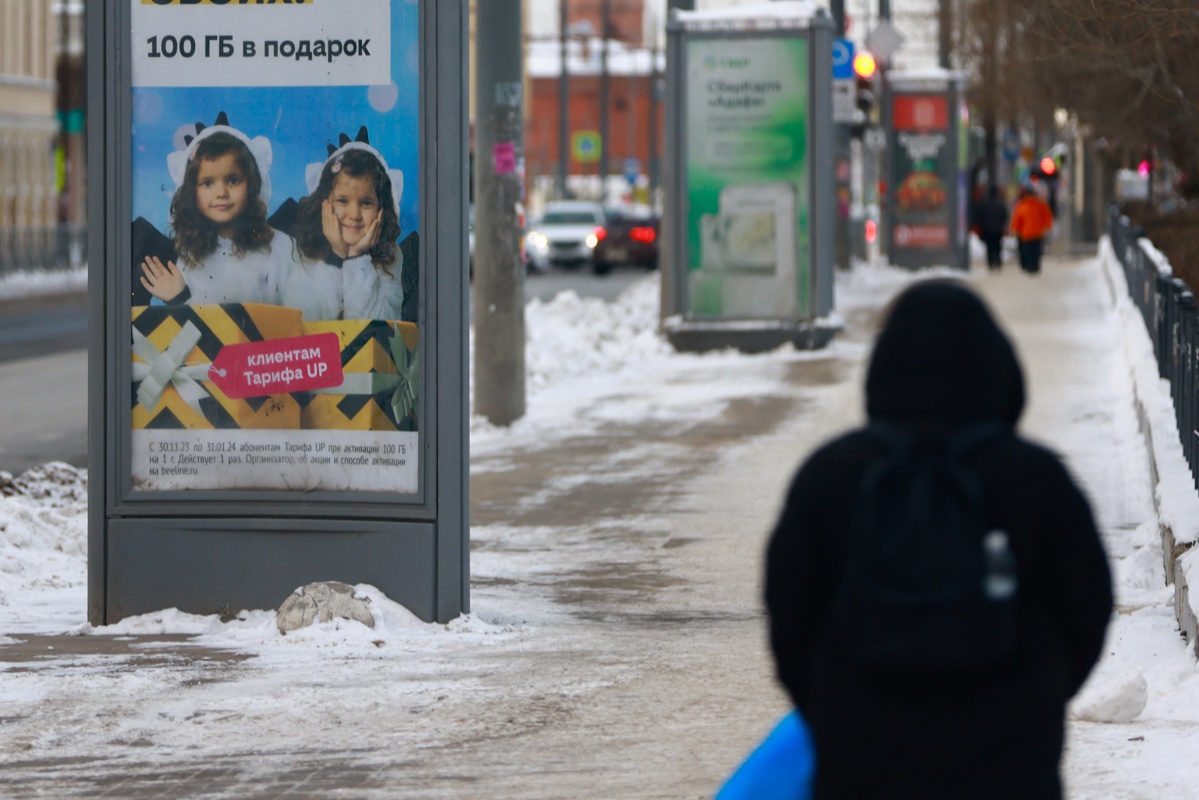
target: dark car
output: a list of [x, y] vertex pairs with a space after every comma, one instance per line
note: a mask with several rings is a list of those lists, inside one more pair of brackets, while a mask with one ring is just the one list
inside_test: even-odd
[[658, 267], [660, 219], [649, 207], [605, 208], [605, 224], [596, 230], [597, 241], [593, 252], [592, 269], [597, 274], [607, 274], [614, 266], [626, 264], [640, 266], [651, 270]]

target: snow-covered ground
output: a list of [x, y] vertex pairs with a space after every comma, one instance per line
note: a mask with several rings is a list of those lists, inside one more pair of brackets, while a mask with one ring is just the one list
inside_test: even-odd
[[15, 300], [42, 295], [87, 291], [87, 267], [83, 267], [61, 270], [40, 270], [20, 271], [9, 273], [0, 273], [0, 301]]
[[[278, 768], [271, 757], [294, 750], [297, 729], [316, 724], [365, 747], [388, 748], [395, 762], [429, 757], [430, 748], [464, 746], [479, 783], [326, 796], [387, 797], [558, 797], [550, 787], [575, 786], [572, 796], [698, 797], [731, 770], [750, 742], [729, 705], [729, 731], [719, 730], [721, 718], [701, 715], [694, 697], [714, 689], [657, 661], [652, 674], [638, 670], [636, 652], [651, 663], [656, 648], [686, 647], [686, 621], [649, 630], [642, 641], [634, 630], [567, 613], [551, 599], [555, 576], [568, 574], [579, 556], [629, 564], [649, 545], [681, 565], [697, 558], [681, 539], [654, 542], [689, 512], [698, 532], [718, 513], [717, 492], [756, 491], [768, 507], [787, 476], [745, 490], [734, 475], [760, 459], [820, 441], [857, 422], [861, 368], [869, 354], [869, 320], [914, 275], [882, 266], [862, 266], [838, 276], [837, 307], [848, 328], [825, 352], [680, 355], [657, 336], [658, 276], [648, 276], [611, 304], [567, 294], [527, 306], [529, 414], [509, 429], [471, 420], [472, 475], [501, 473], [520, 452], [642, 426], [684, 426], [712, 418], [754, 398], [800, 394], [805, 411], [728, 453], [711, 454], [724, 482], [699, 471], [694, 490], [659, 515], [641, 509], [620, 522], [637, 530], [636, 542], [608, 520], [527, 528], [485, 523], [472, 531], [472, 612], [447, 625], [424, 624], [366, 584], [376, 627], [341, 620], [281, 636], [271, 610], [247, 610], [230, 622], [167, 610], [94, 629], [86, 619], [86, 474], [53, 464], [0, 484], [0, 648], [28, 634], [195, 634], [194, 643], [248, 658], [184, 681], [173, 668], [117, 669], [98, 658], [68, 654], [32, 665], [0, 664], [0, 762], [10, 774], [39, 778], [47, 759], [112, 759], [79, 770], [118, 769], [226, 756], [231, 735], [262, 749], [262, 771]], [[971, 274], [1015, 339], [1028, 372], [1030, 402], [1022, 428], [1060, 451], [1091, 497], [1115, 568], [1118, 602], [1104, 659], [1073, 708], [1064, 770], [1072, 800], [1182, 800], [1199, 795], [1199, 687], [1194, 650], [1176, 632], [1172, 590], [1164, 584], [1157, 511], [1185, 537], [1199, 520], [1199, 509], [1143, 326], [1124, 296], [1119, 273], [1101, 258], [1082, 262], [1049, 262], [1042, 276]], [[728, 596], [727, 637], [703, 640], [702, 660], [733, 683], [743, 680], [754, 705], [753, 729], [766, 733], [783, 706], [762, 659], [760, 615], [754, 587], [729, 587], [734, 580], [752, 584], [762, 541], [759, 537], [718, 552], [746, 564], [696, 563], [720, 603]], [[646, 681], [670, 713], [671, 741], [655, 739], [656, 720], [609, 729], [584, 752], [554, 753], [510, 743], [585, 715], [604, 715], [600, 704], [631, 700]], [[672, 779], [632, 775], [626, 784], [582, 765], [623, 748], [662, 750], [685, 763], [652, 762]], [[680, 453], [681, 444], [621, 442], [606, 457], [648, 480]], [[788, 375], [818, 363], [830, 364], [827, 384], [796, 387]], [[1152, 429], [1159, 483], [1153, 487], [1145, 437], [1136, 420], [1138, 396]], [[544, 492], [551, 494], [567, 482], [604, 479], [599, 464], [593, 474], [547, 476]], [[726, 743], [686, 755], [676, 752], [686, 737]], [[540, 501], [528, 496], [511, 498], [514, 510]], [[705, 598], [680, 595], [680, 606], [697, 607]], [[645, 714], [635, 704], [612, 716]], [[523, 763], [502, 763], [515, 752]]]

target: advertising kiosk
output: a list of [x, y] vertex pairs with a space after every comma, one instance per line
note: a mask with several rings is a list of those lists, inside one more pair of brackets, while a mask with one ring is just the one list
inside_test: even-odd
[[833, 307], [833, 245], [835, 208], [833, 202], [832, 21], [823, 10], [805, 2], [774, 2], [709, 12], [673, 12], [668, 28], [665, 203], [662, 310], [664, 331], [676, 348], [691, 351], [733, 346], [746, 351], [768, 350], [790, 341], [800, 347], [822, 346], [836, 330], [826, 319]]
[[89, 406], [89, 620], [97, 625], [167, 607], [204, 615], [276, 607], [297, 587], [317, 580], [372, 584], [425, 620], [448, 620], [468, 610], [466, 235], [465, 0], [316, 0], [304, 3], [226, 2], [219, 0], [120, 0], [91, 6], [87, 15], [90, 299]]
[[940, 69], [898, 71], [887, 73], [887, 115], [889, 122], [887, 201], [884, 235], [891, 265], [910, 268], [945, 266], [966, 270], [969, 265], [968, 234], [968, 152], [969, 120], [965, 97], [966, 74]]

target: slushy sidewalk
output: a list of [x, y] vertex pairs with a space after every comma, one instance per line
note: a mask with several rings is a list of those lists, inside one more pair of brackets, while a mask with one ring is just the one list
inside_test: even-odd
[[[472, 434], [472, 614], [448, 626], [411, 625], [393, 608], [377, 630], [346, 628], [280, 638], [255, 615], [182, 642], [154, 635], [195, 624], [165, 612], [159, 620], [65, 641], [12, 632], [0, 651], [0, 797], [322, 798], [707, 798], [788, 707], [773, 678], [760, 596], [763, 548], [793, 470], [813, 447], [860, 421], [862, 373], [881, 307], [912, 275], [869, 269], [840, 276], [838, 308], [847, 329], [827, 351], [674, 356], [647, 335], [618, 372], [582, 369], [574, 380], [539, 391], [528, 420], [503, 431], [477, 425]], [[1171, 594], [1153, 575], [1156, 520], [1148, 458], [1110, 282], [1096, 260], [1048, 258], [1041, 276], [1024, 276], [1011, 264], [999, 275], [971, 275], [1017, 343], [1030, 387], [1024, 431], [1062, 452], [1093, 500], [1121, 581], [1119, 613], [1097, 687], [1114, 687], [1135, 667], [1148, 682], [1151, 697], [1143, 715], [1131, 723], [1071, 722], [1067, 772], [1071, 799], [1193, 798], [1199, 713], [1193, 660], [1172, 626]], [[0, 621], [21, 616], [13, 596]]]

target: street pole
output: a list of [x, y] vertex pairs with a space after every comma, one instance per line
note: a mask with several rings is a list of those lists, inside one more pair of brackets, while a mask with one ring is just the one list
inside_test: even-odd
[[830, 0], [829, 7], [830, 14], [833, 20], [837, 36], [844, 36], [846, 30], [845, 19], [845, 0]]
[[601, 19], [600, 23], [602, 42], [600, 78], [600, 151], [599, 166], [600, 188], [600, 203], [607, 203], [607, 183], [610, 167], [609, 158], [610, 118], [609, 114], [610, 96], [610, 82], [608, 61], [610, 37], [611, 0], [601, 0]]
[[[848, 269], [851, 265], [851, 256], [853, 249], [851, 238], [852, 232], [849, 216], [852, 203], [852, 180], [850, 131], [848, 124], [838, 123], [834, 125], [834, 165], [836, 195], [835, 206], [834, 263], [837, 268]], [[834, 21], [835, 36], [840, 37], [845, 36], [845, 0], [830, 0], [830, 14]]]
[[[651, 170], [657, 169], [656, 174], [651, 171], [651, 203], [654, 196], [655, 190], [661, 182], [661, 157], [656, 158], [658, 163], [654, 164], [654, 155], [657, 151], [656, 137], [651, 143]], [[667, 19], [670, 20], [670, 10], [677, 9], [683, 11], [695, 11], [695, 0], [668, 0]], [[655, 98], [660, 103], [662, 98], [658, 92], [657, 75], [657, 51], [655, 47], [654, 54], [654, 66], [651, 71], [655, 78], [654, 85]], [[655, 111], [654, 121], [656, 126], [657, 117]]]
[[946, 69], [950, 68], [952, 43], [952, 0], [939, 0], [939, 32], [938, 43], [939, 65]]
[[656, 24], [653, 28], [653, 36], [650, 52], [650, 70], [648, 136], [648, 162], [647, 169], [649, 181], [649, 202], [651, 206], [657, 206], [657, 192], [660, 180], [659, 133], [658, 121], [660, 104], [659, 77], [657, 68], [658, 60], [658, 32]]
[[474, 364], [475, 412], [497, 425], [508, 425], [526, 414], [525, 373], [524, 269], [519, 252], [520, 230], [517, 209], [521, 196], [521, 181], [518, 164], [523, 155], [522, 64], [521, 0], [488, 0], [477, 5], [476, 73], [477, 100], [475, 192], [476, 235], [472, 309], [475, 334]]
[[560, 0], [559, 10], [560, 22], [560, 63], [559, 86], [559, 148], [558, 171], [558, 195], [560, 199], [569, 198], [569, 192], [567, 183], [570, 162], [569, 151], [569, 91], [567, 34], [568, 26], [568, 0]]

